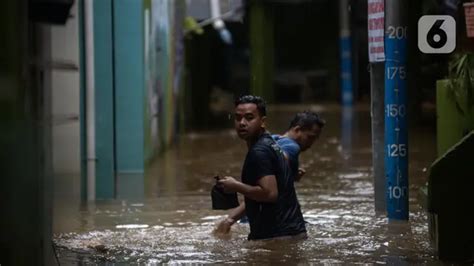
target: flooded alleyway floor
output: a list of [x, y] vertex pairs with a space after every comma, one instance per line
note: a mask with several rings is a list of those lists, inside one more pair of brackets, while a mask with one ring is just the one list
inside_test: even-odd
[[56, 200], [55, 227], [55, 243], [58, 259], [61, 265], [72, 265], [82, 263], [148, 264], [173, 263], [228, 263], [281, 264], [337, 263], [410, 264], [440, 264], [429, 241], [427, 217], [420, 194], [420, 188], [425, 184], [427, 176], [426, 170], [434, 159], [435, 149], [434, 131], [430, 128], [414, 128], [410, 134], [410, 218], [408, 222], [389, 222], [383, 214], [376, 215], [374, 209], [371, 144], [370, 133], [370, 115], [367, 108], [355, 108], [350, 133], [350, 139], [342, 141], [340, 110], [333, 106], [292, 106], [288, 107], [270, 107], [268, 123], [272, 132], [283, 133], [296, 110], [313, 109], [320, 113], [328, 122], [319, 141], [308, 151], [302, 154], [300, 160], [307, 173], [296, 187], [308, 231], [308, 239], [295, 241], [272, 240], [266, 241], [247, 241], [248, 224], [236, 224], [228, 238], [216, 238], [212, 233], [215, 223], [226, 216], [226, 211], [212, 211], [209, 193], [214, 181], [211, 176], [218, 173], [239, 176], [242, 161], [245, 155], [245, 145], [235, 135], [232, 129], [188, 134], [182, 138], [178, 146], [154, 162], [146, 174], [142, 193], [134, 197], [100, 202], [86, 206], [73, 205], [66, 214], [68, 202]]

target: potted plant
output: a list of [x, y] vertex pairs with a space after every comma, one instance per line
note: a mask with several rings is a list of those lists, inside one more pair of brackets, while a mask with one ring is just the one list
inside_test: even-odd
[[464, 117], [468, 117], [474, 105], [474, 52], [464, 52], [462, 53], [458, 53], [454, 55], [452, 60], [449, 65], [448, 86], [448, 95], [455, 103], [457, 111]]
[[465, 21], [465, 23], [457, 23], [457, 44], [456, 53], [452, 55], [449, 62], [447, 79], [437, 83], [437, 109], [438, 121], [437, 125], [438, 135], [438, 155], [441, 155], [470, 131], [474, 129], [474, 51], [472, 48], [474, 44], [473, 32], [472, 27], [474, 23], [474, 2], [460, 1], [456, 15], [459, 21]]
[[[437, 141], [438, 159], [430, 166], [429, 177], [426, 188], [423, 192], [427, 196], [428, 224], [431, 241], [435, 248], [440, 259], [446, 259], [455, 260], [468, 258], [472, 260], [474, 256], [471, 243], [474, 243], [472, 234], [468, 233], [471, 227], [472, 221], [465, 218], [463, 213], [455, 210], [468, 209], [473, 204], [465, 198], [466, 193], [461, 192], [462, 188], [468, 187], [472, 179], [467, 170], [470, 158], [466, 153], [472, 146], [472, 135], [460, 142], [468, 133], [474, 129], [474, 50], [474, 39], [466, 34], [469, 27], [457, 22], [457, 37], [456, 52], [449, 57], [445, 78], [436, 82]], [[458, 21], [462, 21], [462, 10], [458, 9]], [[460, 1], [458, 6], [462, 5], [464, 1]], [[466, 223], [459, 222], [460, 220], [467, 221]], [[456, 143], [460, 144], [451, 149]]]
[[428, 224], [431, 241], [437, 252], [440, 259], [453, 260], [474, 260], [474, 236], [469, 233], [473, 221], [468, 219], [461, 210], [468, 209], [472, 206], [472, 199], [464, 188], [471, 187], [473, 180], [472, 175], [468, 170], [472, 161], [469, 153], [473, 146], [473, 133], [469, 134], [474, 128], [474, 53], [465, 51], [454, 54], [449, 63], [447, 79], [437, 81], [437, 120], [438, 158], [430, 167], [429, 178], [425, 192], [427, 196]]
[[452, 56], [449, 66], [448, 76], [447, 79], [437, 81], [437, 109], [438, 155], [440, 156], [470, 131], [474, 129], [474, 52], [458, 52]]

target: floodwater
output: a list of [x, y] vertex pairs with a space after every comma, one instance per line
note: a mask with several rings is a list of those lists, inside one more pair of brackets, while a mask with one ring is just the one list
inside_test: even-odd
[[248, 224], [235, 224], [228, 238], [218, 238], [212, 235], [215, 223], [226, 216], [226, 211], [211, 211], [210, 191], [215, 174], [226, 174], [238, 177], [246, 150], [244, 142], [238, 139], [232, 129], [188, 134], [182, 137], [177, 147], [165, 154], [151, 165], [144, 178], [130, 177], [119, 177], [118, 200], [101, 201], [82, 207], [77, 200], [55, 199], [54, 227], [56, 254], [61, 265], [98, 263], [122, 265], [128, 264], [196, 263], [306, 264], [321, 263], [422, 264], [440, 264], [429, 241], [428, 222], [420, 190], [427, 180], [427, 169], [435, 157], [435, 137], [433, 128], [418, 125], [410, 131], [409, 145], [410, 189], [410, 213], [408, 222], [389, 222], [384, 215], [376, 214], [374, 210], [373, 181], [371, 174], [371, 162], [370, 115], [368, 107], [358, 106], [353, 110], [350, 125], [341, 125], [341, 109], [334, 105], [299, 106], [270, 106], [268, 125], [272, 132], [283, 133], [294, 113], [304, 109], [312, 109], [319, 112], [328, 122], [319, 141], [308, 151], [301, 155], [300, 162], [307, 173], [296, 186], [304, 217], [307, 223], [308, 240], [294, 240], [247, 241]]

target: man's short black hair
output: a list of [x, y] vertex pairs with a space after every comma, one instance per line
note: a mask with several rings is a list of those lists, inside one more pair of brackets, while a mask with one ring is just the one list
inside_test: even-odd
[[250, 103], [256, 104], [258, 112], [259, 112], [260, 116], [266, 116], [266, 104], [263, 98], [258, 96], [250, 95], [244, 95], [235, 100], [234, 105], [236, 108], [239, 104], [243, 104]]
[[299, 125], [301, 129], [306, 130], [312, 129], [314, 125], [318, 125], [321, 129], [323, 128], [326, 122], [317, 114], [315, 112], [309, 111], [305, 111], [297, 113], [290, 123], [289, 129], [293, 128]]

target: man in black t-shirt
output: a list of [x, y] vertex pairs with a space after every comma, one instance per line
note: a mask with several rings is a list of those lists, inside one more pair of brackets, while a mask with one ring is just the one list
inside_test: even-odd
[[242, 171], [241, 182], [229, 176], [222, 177], [216, 182], [225, 190], [244, 194], [245, 201], [238, 207], [232, 210], [226, 219], [220, 222], [216, 230], [217, 233], [227, 233], [232, 225], [245, 214], [248, 216], [250, 228], [249, 240], [265, 239], [288, 236], [306, 237], [306, 228], [297, 198], [289, 167], [282, 151], [265, 129], [266, 109], [263, 99], [259, 97], [247, 95], [240, 98], [235, 102], [235, 114], [234, 125], [239, 137], [246, 141], [248, 149]]

